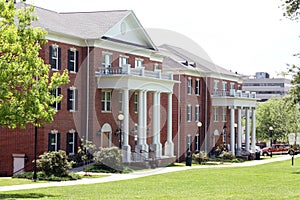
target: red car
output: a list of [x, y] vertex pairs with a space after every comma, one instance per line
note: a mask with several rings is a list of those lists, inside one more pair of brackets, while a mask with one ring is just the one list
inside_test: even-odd
[[[272, 155], [274, 155], [289, 154], [290, 152], [290, 148], [288, 144], [273, 144], [272, 147]], [[270, 147], [266, 147], [261, 150], [261, 154], [264, 156], [269, 156], [271, 152], [271, 148]], [[295, 154], [297, 154], [299, 149], [295, 150]]]

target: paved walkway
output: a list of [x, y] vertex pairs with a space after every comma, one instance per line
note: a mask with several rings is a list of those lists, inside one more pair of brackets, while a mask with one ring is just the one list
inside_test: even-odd
[[[166, 173], [178, 171], [182, 171], [190, 169], [199, 168], [212, 168], [235, 167], [242, 167], [258, 165], [263, 164], [285, 160], [291, 159], [291, 156], [287, 155], [282, 156], [270, 159], [258, 160], [249, 161], [241, 163], [224, 164], [216, 165], [201, 165], [189, 167], [188, 166], [180, 167], [165, 167], [147, 170], [143, 171], [139, 171], [127, 174], [111, 174], [110, 176], [101, 178], [84, 178], [79, 180], [73, 181], [51, 182], [44, 183], [26, 184], [21, 185], [3, 186], [0, 187], [0, 192], [5, 191], [22, 190], [39, 188], [54, 187], [68, 186], [80, 184], [89, 184], [102, 183], [116, 181], [132, 179], [153, 175]], [[296, 155], [295, 157], [300, 157], [300, 155]]]

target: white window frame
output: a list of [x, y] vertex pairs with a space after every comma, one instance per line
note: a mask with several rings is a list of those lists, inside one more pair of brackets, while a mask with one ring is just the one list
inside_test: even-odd
[[213, 116], [214, 122], [218, 122], [218, 107], [213, 107]]
[[156, 63], [153, 65], [153, 71], [161, 70], [160, 67], [160, 65]]
[[[102, 67], [109, 68], [112, 66], [113, 54], [109, 52], [102, 52]], [[107, 59], [106, 55], [110, 56], [109, 57], [109, 63], [110, 64], [106, 65], [106, 57]]]
[[74, 48], [70, 48], [70, 53], [71, 51], [74, 55], [74, 60], [71, 60], [70, 58], [70, 62], [73, 63], [73, 70], [70, 70], [71, 73], [76, 73], [77, 69], [75, 68], [77, 67], [76, 64], [78, 58], [76, 57], [77, 53], [76, 55], [76, 49]]
[[227, 84], [229, 84], [225, 81], [223, 81], [222, 84], [222, 95], [225, 96], [226, 96], [227, 88]]
[[195, 105], [195, 121], [198, 122], [200, 121], [200, 106], [199, 105]]
[[195, 93], [198, 97], [200, 94], [200, 80], [198, 79], [196, 79], [195, 84]]
[[68, 133], [72, 134], [73, 141], [69, 142], [68, 140], [68, 144], [71, 144], [72, 146], [72, 152], [69, 152], [69, 155], [74, 155], [75, 153], [75, 138], [76, 140], [75, 133], [75, 129], [74, 131], [73, 129], [68, 132]]
[[192, 151], [192, 138], [191, 134], [188, 134], [187, 137], [186, 146], [187, 144], [187, 151]]
[[[111, 104], [112, 98], [111, 100], [112, 95], [112, 91], [110, 90], [102, 90], [101, 101], [101, 111], [104, 112], [111, 112], [112, 109], [110, 108], [112, 107]], [[108, 102], [110, 106], [109, 107], [108, 109]], [[110, 98], [108, 98], [108, 93], [109, 95]]]
[[198, 152], [200, 151], [200, 133], [197, 133], [195, 136], [195, 151]]
[[[58, 91], [59, 91], [59, 88], [55, 88], [54, 93], [55, 98], [56, 98], [60, 95]], [[55, 106], [55, 110], [58, 110], [58, 106], [61, 102], [54, 101], [56, 102], [54, 102]]]
[[225, 122], [227, 121], [227, 114], [226, 116], [227, 112], [227, 107], [222, 107], [222, 121]]
[[76, 102], [77, 104], [76, 100], [78, 100], [78, 96], [77, 98], [75, 90], [76, 92], [77, 88], [73, 86], [69, 88], [72, 92], [72, 98], [69, 99], [70, 103], [71, 101], [72, 108], [68, 111], [73, 112], [77, 111], [76, 110]]
[[52, 70], [57, 71], [59, 70], [59, 46], [55, 44], [53, 44], [52, 47], [52, 58], [50, 59], [55, 60], [55, 68], [51, 68]]
[[187, 118], [187, 122], [191, 122], [192, 120], [192, 108], [191, 104], [188, 104], [187, 106], [187, 110], [186, 114]]
[[192, 94], [192, 78], [190, 77], [188, 77], [187, 82], [187, 94], [190, 95]]
[[[120, 55], [119, 60], [119, 67], [122, 67], [128, 64], [129, 64], [129, 57], [127, 56]], [[125, 63], [123, 62], [126, 61]]]
[[51, 134], [54, 135], [55, 135], [54, 138], [54, 142], [51, 141], [51, 146], [54, 146], [54, 151], [57, 151], [58, 149], [58, 130], [51, 130]]
[[143, 64], [144, 60], [140, 58], [135, 58], [135, 68], [143, 67]]
[[219, 86], [219, 80], [214, 80], [214, 94], [217, 95], [218, 94]]

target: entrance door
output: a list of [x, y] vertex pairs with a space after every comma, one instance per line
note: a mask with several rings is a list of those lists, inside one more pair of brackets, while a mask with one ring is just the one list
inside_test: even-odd
[[25, 163], [25, 154], [13, 154], [13, 173], [20, 173], [24, 171]]
[[102, 126], [101, 131], [101, 147], [105, 148], [107, 147], [111, 147], [112, 145], [112, 131], [111, 126], [107, 123], [106, 123]]

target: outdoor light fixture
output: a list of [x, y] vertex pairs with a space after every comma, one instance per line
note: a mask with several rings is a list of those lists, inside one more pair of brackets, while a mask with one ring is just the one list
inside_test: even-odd
[[200, 142], [201, 134], [201, 130], [202, 124], [199, 120], [199, 122], [197, 122], [198, 132], [198, 146], [197, 151], [200, 151], [200, 147], [201, 141]]
[[121, 150], [122, 146], [122, 122], [124, 119], [124, 115], [123, 114], [119, 114], [117, 118], [119, 122], [119, 128], [116, 132], [116, 133], [119, 137], [119, 147]]

